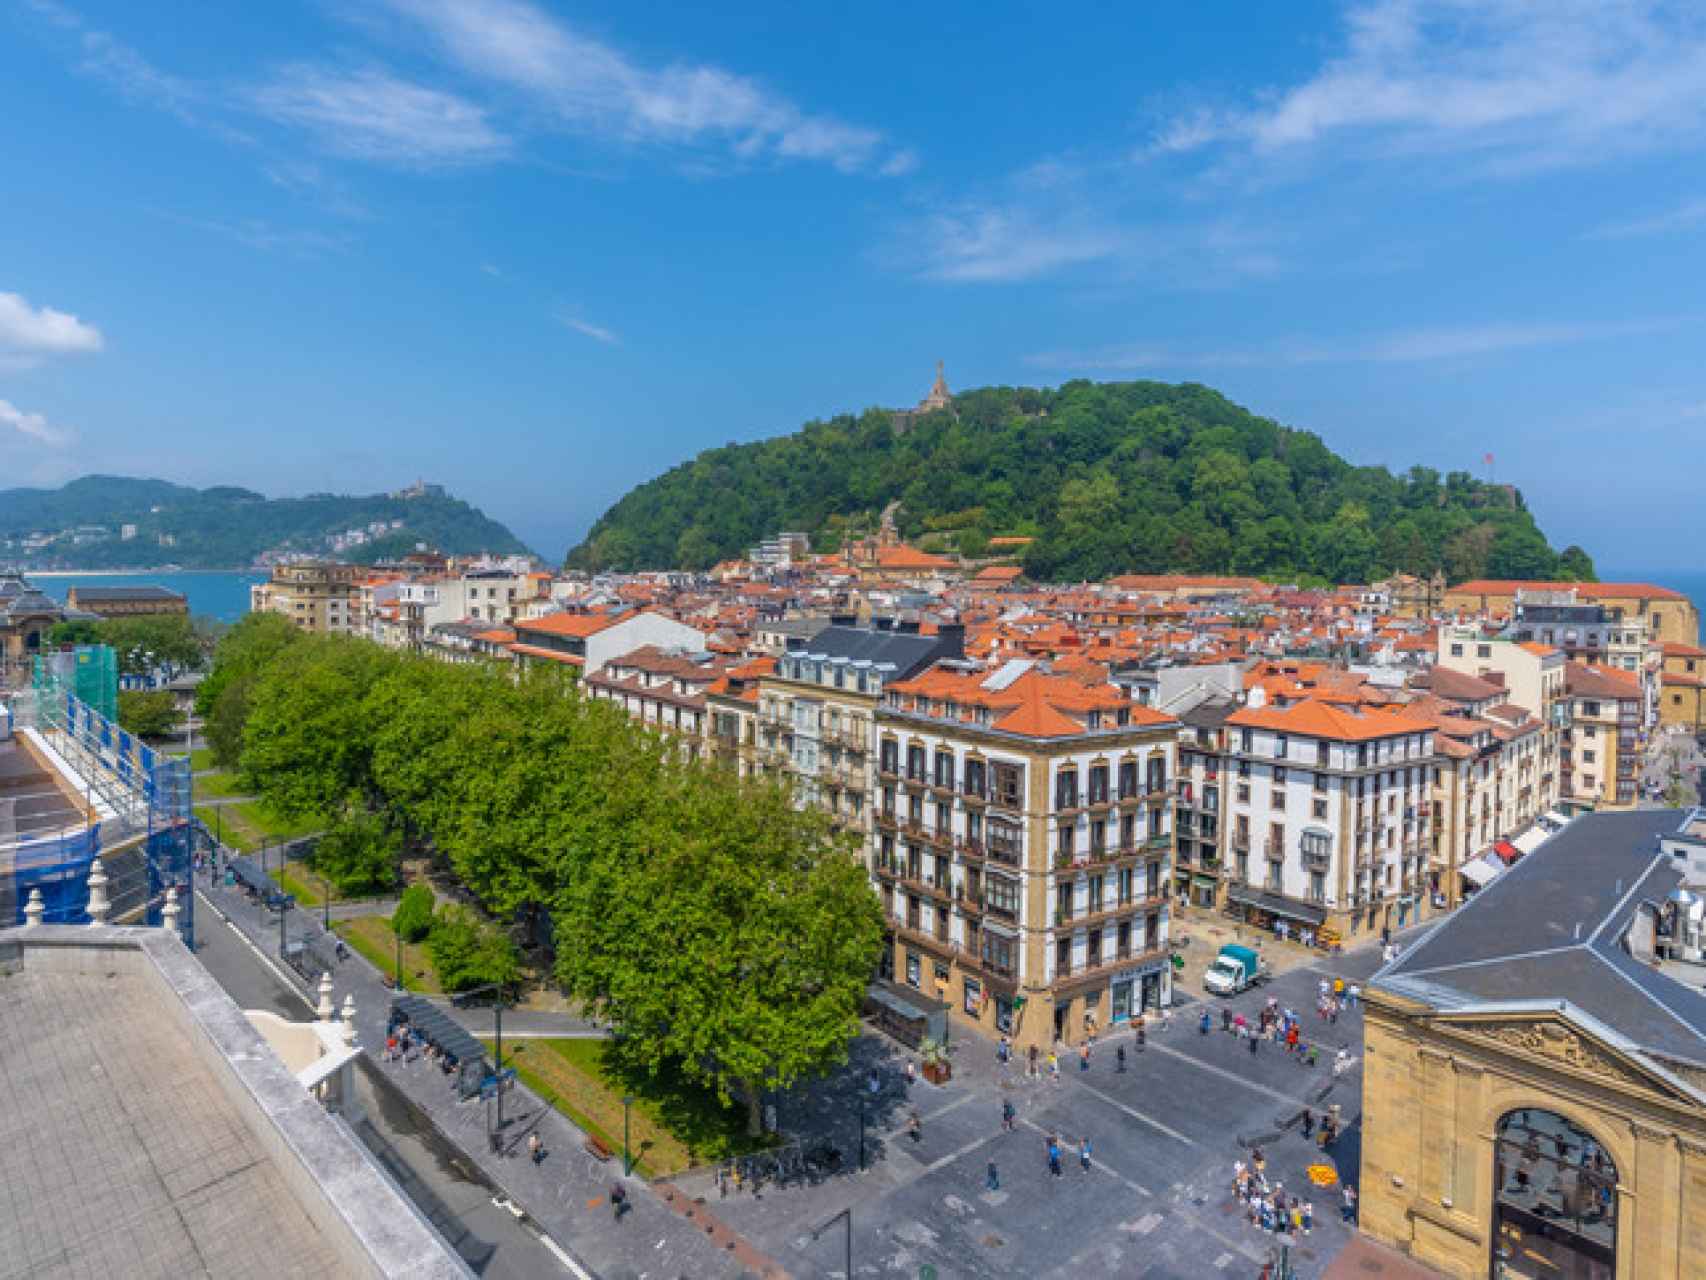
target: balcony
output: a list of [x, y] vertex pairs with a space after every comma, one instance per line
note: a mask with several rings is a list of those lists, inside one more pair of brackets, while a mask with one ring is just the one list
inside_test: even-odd
[[962, 794], [962, 798], [968, 807], [974, 806], [980, 809], [990, 803], [987, 795], [984, 791], [964, 790]]
[[877, 775], [881, 780], [892, 783], [899, 780], [899, 772], [897, 763], [891, 760], [880, 760], [877, 767]]
[[1330, 865], [1331, 859], [1331, 850], [1327, 848], [1311, 848], [1307, 847], [1302, 850], [1302, 861], [1305, 868], [1314, 871], [1326, 871]]
[[946, 932], [941, 932], [923, 927], [922, 922], [895, 922], [895, 931], [901, 938], [917, 943], [935, 952], [951, 955], [959, 949]]
[[1017, 868], [1023, 866], [1023, 857], [1022, 846], [1016, 843], [1005, 841], [992, 841], [987, 844], [987, 858], [996, 863]]
[[879, 829], [893, 831], [900, 830], [901, 821], [897, 811], [882, 809], [875, 809], [873, 814], [876, 825]]
[[1016, 790], [992, 792], [988, 803], [997, 808], [1019, 815], [1023, 813], [1023, 801], [1020, 792]]
[[1251, 846], [1251, 838], [1248, 831], [1236, 830], [1230, 836], [1230, 847], [1235, 851], [1247, 853]]
[[1283, 862], [1286, 854], [1284, 841], [1271, 838], [1264, 842], [1264, 852], [1267, 859], [1273, 862]]

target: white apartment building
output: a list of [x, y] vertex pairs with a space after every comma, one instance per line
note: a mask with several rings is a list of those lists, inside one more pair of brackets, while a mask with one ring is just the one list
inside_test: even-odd
[[1228, 716], [1231, 794], [1228, 806], [1229, 903], [1263, 926], [1284, 919], [1294, 928], [1310, 928], [1340, 940], [1413, 922], [1427, 905], [1434, 725], [1399, 709], [1348, 707], [1306, 699], [1288, 706], [1252, 706]]

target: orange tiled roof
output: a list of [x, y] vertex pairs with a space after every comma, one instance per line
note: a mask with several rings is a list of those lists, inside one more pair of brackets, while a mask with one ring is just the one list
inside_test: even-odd
[[903, 543], [880, 549], [876, 557], [877, 566], [886, 569], [952, 569], [957, 567], [954, 561], [944, 557], [925, 552]]
[[1346, 741], [1366, 741], [1424, 731], [1433, 727], [1431, 721], [1410, 714], [1405, 710], [1360, 711], [1307, 698], [1287, 708], [1245, 708], [1228, 717], [1227, 724], [1242, 727], [1260, 727], [1288, 733]]
[[612, 625], [620, 619], [606, 615], [555, 613], [540, 618], [518, 621], [516, 625], [518, 632], [541, 633], [569, 637], [591, 637]]

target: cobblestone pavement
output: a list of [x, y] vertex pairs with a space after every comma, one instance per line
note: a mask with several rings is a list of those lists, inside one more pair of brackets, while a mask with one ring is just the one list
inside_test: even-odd
[[[1682, 783], [1683, 796], [1681, 802], [1684, 807], [1700, 804], [1701, 776], [1698, 771], [1706, 762], [1706, 752], [1702, 752], [1697, 739], [1686, 731], [1673, 732], [1661, 731], [1655, 735], [1644, 758], [1641, 777], [1642, 807], [1668, 807], [1662, 794], [1674, 778]], [[1647, 788], [1654, 785], [1662, 790], [1657, 802], [1646, 799]]]
[[[658, 1194], [640, 1178], [623, 1179], [619, 1160], [600, 1164], [582, 1151], [583, 1133], [520, 1085], [506, 1093], [502, 1153], [490, 1150], [488, 1103], [459, 1101], [443, 1076], [423, 1059], [408, 1064], [381, 1064], [380, 1069], [450, 1141], [565, 1251], [565, 1274], [595, 1275], [604, 1280], [721, 1280], [784, 1275], [782, 1270], [719, 1220], [716, 1214], [679, 1196]], [[355, 995], [359, 1040], [377, 1062], [383, 1042], [391, 995], [376, 969], [353, 952], [335, 975], [335, 999], [340, 1007], [346, 994]], [[197, 887], [200, 894], [293, 982], [296, 976], [278, 961], [278, 918], [203, 876]], [[291, 913], [286, 925], [292, 938], [319, 933], [321, 924], [308, 913]], [[609, 1197], [616, 1183], [624, 1183], [631, 1208], [617, 1221]], [[538, 1130], [548, 1157], [537, 1166], [525, 1154], [527, 1136]], [[198, 927], [223, 927], [211, 912], [198, 918]]]
[[[1276, 1250], [1276, 1238], [1250, 1226], [1231, 1192], [1232, 1163], [1247, 1153], [1240, 1140], [1263, 1143], [1271, 1176], [1315, 1203], [1315, 1230], [1291, 1249], [1298, 1277], [1319, 1278], [1351, 1236], [1338, 1214], [1339, 1189], [1312, 1187], [1305, 1171], [1311, 1164], [1334, 1164], [1355, 1182], [1359, 1147], [1361, 1011], [1356, 1009], [1329, 1025], [1315, 1015], [1316, 984], [1324, 975], [1362, 982], [1379, 966], [1378, 947], [1292, 967], [1268, 986], [1226, 1002], [1190, 1003], [1138, 1050], [1130, 1033], [1099, 1041], [1087, 1072], [1070, 1060], [1058, 1085], [998, 1066], [992, 1043], [954, 1032], [954, 1079], [944, 1087], [905, 1082], [903, 1051], [874, 1035], [857, 1040], [847, 1069], [781, 1100], [781, 1127], [810, 1148], [828, 1142], [845, 1154], [841, 1173], [724, 1195], [713, 1176], [702, 1173], [676, 1180], [684, 1195], [700, 1198], [798, 1277], [844, 1275], [842, 1210], [851, 1213], [854, 1275], [916, 1277], [927, 1264], [941, 1277], [1253, 1277]], [[1303, 1015], [1305, 1038], [1318, 1038], [1323, 1064], [1310, 1070], [1270, 1043], [1257, 1050], [1218, 1030], [1222, 1005], [1253, 1015], [1270, 994]], [[1348, 1130], [1326, 1154], [1289, 1126], [1305, 1104], [1341, 1106]], [[1048, 1173], [1044, 1151], [1048, 1133], [1058, 1133], [1067, 1158], [1061, 1178]], [[1351, 1069], [1335, 1080], [1329, 1064], [1340, 1045], [1354, 1055]], [[1094, 1145], [1091, 1169], [1079, 1168], [1076, 1142], [1087, 1135]], [[1019, 1121], [1011, 1133], [1001, 1126], [1002, 1100], [1013, 1100]], [[860, 1106], [865, 1112], [867, 1170], [858, 1171]], [[1216, 1030], [1201, 1035], [1197, 1017], [1207, 1006]], [[912, 1111], [923, 1118], [920, 1138], [907, 1136]], [[987, 1187], [987, 1164], [996, 1163], [999, 1189]], [[882, 1083], [878, 1094], [866, 1091], [873, 1067]], [[1127, 1069], [1119, 1071], [1116, 1050], [1124, 1046]]]

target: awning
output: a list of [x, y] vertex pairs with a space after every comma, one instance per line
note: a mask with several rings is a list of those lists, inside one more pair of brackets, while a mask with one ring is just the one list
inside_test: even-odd
[[1275, 915], [1304, 922], [1311, 925], [1321, 925], [1326, 919], [1326, 908], [1313, 904], [1303, 903], [1276, 893], [1272, 893], [1247, 885], [1235, 885], [1230, 888], [1228, 896], [1231, 902], [1265, 911]]
[[1459, 867], [1459, 873], [1464, 879], [1477, 888], [1482, 888], [1503, 873], [1506, 867], [1503, 861], [1494, 853], [1487, 853]]
[[1502, 839], [1495, 842], [1492, 849], [1493, 854], [1497, 855], [1506, 865], [1512, 864], [1522, 856], [1522, 852], [1508, 841]]
[[1530, 829], [1513, 838], [1511, 842], [1521, 854], [1526, 855], [1531, 853], [1548, 839], [1550, 834], [1543, 828], [1537, 826]]
[[1200, 874], [1196, 874], [1193, 878], [1194, 885], [1198, 888], [1213, 889], [1217, 887], [1218, 883], [1217, 879], [1212, 876]]

